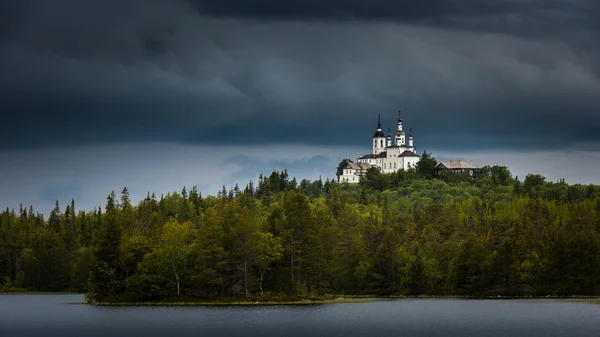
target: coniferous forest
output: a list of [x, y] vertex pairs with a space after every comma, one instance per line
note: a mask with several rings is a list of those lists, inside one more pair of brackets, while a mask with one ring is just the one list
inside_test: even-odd
[[387, 175], [371, 168], [359, 184], [351, 185], [321, 179], [313, 181], [290, 179], [286, 171], [276, 171], [242, 187], [225, 187], [215, 195], [203, 196], [194, 188], [159, 196], [149, 193], [145, 199], [133, 204], [127, 189], [109, 194], [103, 206], [87, 211], [78, 209], [75, 200], [65, 206], [57, 204], [46, 219], [29, 208], [7, 209], [0, 214], [0, 291], [85, 291], [92, 302], [122, 302], [239, 298], [317, 298], [328, 294], [377, 295], [444, 295], [495, 296], [600, 295], [600, 186], [549, 182], [539, 174], [528, 174], [522, 181], [503, 166], [485, 167], [475, 180], [469, 175], [435, 174], [435, 159], [425, 153], [416, 168]]

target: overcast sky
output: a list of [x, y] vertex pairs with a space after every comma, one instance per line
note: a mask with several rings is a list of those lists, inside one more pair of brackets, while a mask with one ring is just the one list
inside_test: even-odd
[[402, 2], [393, 0], [102, 0], [24, 0], [0, 2], [0, 104], [2, 115], [0, 138], [0, 206], [18, 207], [20, 201], [46, 214], [57, 198], [63, 206], [73, 197], [85, 210], [103, 204], [109, 192], [127, 186], [136, 202], [148, 191], [163, 193], [197, 185], [204, 194], [214, 194], [222, 184], [245, 183], [259, 174], [285, 168], [299, 178], [334, 177], [336, 164], [343, 158], [370, 152], [371, 140], [380, 113], [384, 129], [394, 128], [397, 111], [402, 109], [406, 128], [413, 128], [418, 153], [431, 152], [439, 159], [468, 159], [480, 165], [502, 164], [522, 178], [528, 173], [540, 173], [553, 180], [565, 177], [568, 182], [600, 183], [594, 168], [600, 164], [600, 1], [590, 0], [427, 0]]

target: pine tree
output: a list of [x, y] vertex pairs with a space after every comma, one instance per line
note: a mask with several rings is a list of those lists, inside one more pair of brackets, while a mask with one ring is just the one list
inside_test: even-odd
[[288, 190], [292, 190], [296, 191], [298, 187], [298, 184], [296, 178], [294, 177], [289, 184]]
[[70, 205], [67, 205], [64, 212], [64, 219], [65, 227], [66, 227], [70, 226], [71, 220], [71, 210]]
[[150, 200], [151, 206], [151, 208], [153, 212], [157, 211], [158, 209], [158, 205], [154, 191], [151, 196], [151, 202]]
[[97, 228], [95, 229], [100, 230], [102, 227], [102, 208], [103, 207], [99, 206], [97, 212]]
[[74, 202], [71, 203], [71, 205], [67, 205], [64, 214], [64, 225], [61, 232], [63, 241], [66, 246], [67, 251], [71, 251], [75, 245], [76, 236], [74, 223], [75, 219], [74, 213], [71, 206], [72, 204], [74, 208]]
[[193, 186], [190, 193], [189, 198], [192, 204], [195, 211], [195, 215], [199, 215], [200, 214], [202, 205], [201, 204], [201, 198], [196, 187], [197, 186]]
[[113, 214], [108, 214], [107, 222], [98, 232], [96, 245], [97, 249], [94, 253], [95, 261], [92, 267], [89, 284], [90, 292], [87, 296], [88, 300], [95, 301], [108, 301], [115, 300], [117, 295], [122, 291], [122, 283], [121, 274], [119, 268], [119, 248], [121, 243], [122, 231], [117, 222]]
[[131, 208], [130, 196], [129, 192], [127, 188], [128, 187], [124, 187], [121, 193], [121, 209], [128, 209], [130, 206]]
[[259, 176], [258, 185], [255, 192], [255, 195], [260, 198], [265, 192], [265, 184], [263, 175], [262, 172]]
[[55, 205], [55, 206], [51, 212], [50, 213], [48, 222], [49, 226], [53, 231], [57, 233], [60, 232], [61, 224], [61, 213], [59, 203], [57, 199]]
[[182, 199], [183, 197], [184, 202], [187, 201], [188, 197], [187, 190], [186, 192], [186, 187], [184, 186], [181, 193], [182, 195]]
[[513, 187], [513, 196], [518, 197], [522, 196], [523, 194], [523, 190], [521, 182], [519, 180], [518, 176], [515, 176]]
[[217, 198], [222, 199], [228, 198], [227, 197], [227, 191], [225, 185], [222, 185], [221, 191], [220, 189], [217, 194]]
[[114, 189], [109, 195], [107, 198], [106, 207], [105, 209], [107, 213], [115, 209], [116, 206], [115, 205], [116, 193], [115, 195]]
[[255, 195], [255, 191], [254, 184], [252, 180], [250, 180], [250, 182], [248, 184], [248, 189], [251, 196], [254, 196]]

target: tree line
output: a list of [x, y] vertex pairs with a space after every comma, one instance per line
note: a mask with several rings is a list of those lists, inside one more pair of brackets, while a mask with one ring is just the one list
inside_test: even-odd
[[319, 297], [329, 294], [408, 295], [600, 295], [600, 186], [548, 182], [542, 175], [528, 174], [522, 182], [503, 166], [484, 167], [477, 180], [468, 175], [435, 174], [435, 159], [426, 153], [415, 169], [388, 174], [372, 169], [356, 184], [339, 183], [333, 180], [297, 181], [285, 171], [276, 171], [242, 187], [222, 188], [217, 194], [204, 197], [195, 187], [157, 197], [151, 193], [134, 205], [127, 189], [109, 194], [104, 205], [89, 211], [77, 210], [75, 200], [63, 208], [57, 203], [47, 220], [30, 207], [0, 212], [0, 290], [73, 291], [86, 292], [91, 301], [111, 302], [262, 297], [283, 298]]

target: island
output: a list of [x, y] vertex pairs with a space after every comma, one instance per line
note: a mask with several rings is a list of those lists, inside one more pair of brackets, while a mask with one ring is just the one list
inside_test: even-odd
[[[374, 166], [367, 168], [356, 183], [328, 179], [309, 181], [290, 178], [286, 170], [273, 172], [243, 186], [224, 187], [215, 195], [204, 196], [194, 187], [158, 196], [151, 192], [143, 199], [133, 204], [125, 186], [118, 197], [114, 191], [109, 194], [104, 205], [88, 211], [76, 209], [75, 199], [63, 208], [57, 203], [47, 219], [32, 208], [6, 209], [0, 215], [0, 292], [85, 292], [88, 303], [99, 305], [282, 304], [307, 304], [369, 301], [378, 297], [431, 296], [526, 297], [531, 296], [598, 296], [600, 292], [600, 186], [594, 185], [568, 184], [564, 181], [550, 182], [538, 174], [529, 174], [522, 181], [503, 166], [485, 166], [478, 169], [477, 175], [451, 170], [440, 172], [438, 162], [424, 151], [415, 166], [387, 173]], [[352, 160], [344, 159], [338, 167], [338, 176], [344, 176], [343, 170]]]

